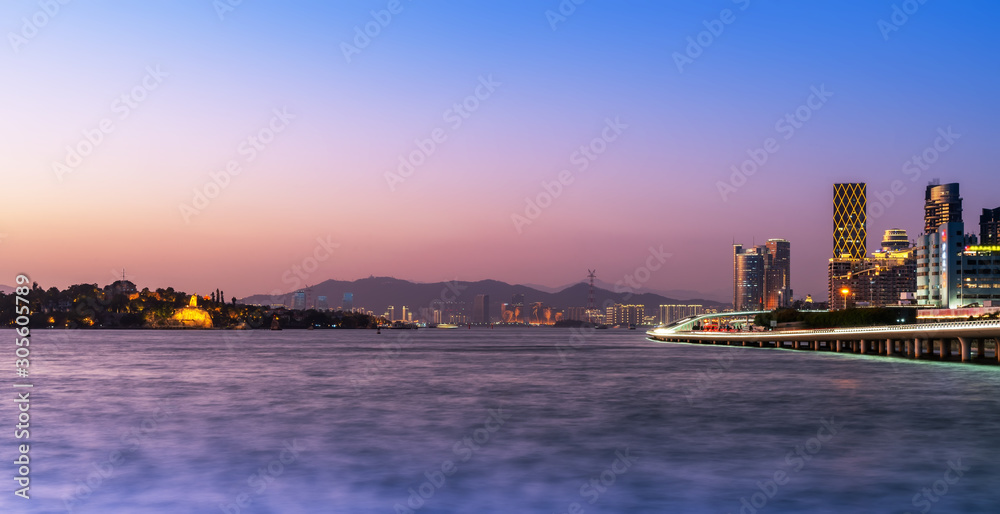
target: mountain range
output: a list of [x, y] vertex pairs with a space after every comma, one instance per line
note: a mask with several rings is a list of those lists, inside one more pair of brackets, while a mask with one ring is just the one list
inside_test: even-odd
[[[340, 309], [344, 293], [353, 293], [353, 307], [368, 309], [380, 315], [389, 305], [400, 308], [404, 305], [413, 310], [428, 306], [437, 301], [454, 301], [470, 305], [477, 294], [486, 294], [490, 296], [491, 312], [495, 315], [500, 313], [500, 304], [510, 302], [514, 294], [524, 294], [525, 304], [540, 302], [555, 308], [582, 307], [588, 306], [589, 284], [582, 282], [570, 285], [558, 291], [543, 290], [527, 285], [513, 285], [495, 280], [419, 283], [388, 277], [372, 277], [352, 281], [328, 280], [309, 287], [307, 305], [311, 307], [318, 296], [327, 296], [329, 307]], [[652, 292], [633, 294], [626, 292], [618, 293], [595, 284], [595, 305], [599, 308], [610, 303], [637, 304], [645, 305], [649, 311], [662, 304], [701, 304], [707, 307], [726, 307], [725, 303], [703, 299], [688, 299], [680, 300]], [[242, 303], [264, 305], [278, 304], [291, 305], [292, 292], [278, 295], [257, 294], [241, 299]]]

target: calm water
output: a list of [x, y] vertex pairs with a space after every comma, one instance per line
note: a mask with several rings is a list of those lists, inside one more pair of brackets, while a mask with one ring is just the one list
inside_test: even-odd
[[[463, 330], [222, 332], [136, 331], [37, 331], [32, 343], [32, 500], [17, 499], [11, 479], [0, 497], [0, 512], [163, 513], [552, 513], [923, 512], [1000, 512], [1000, 368], [789, 351], [677, 345], [648, 342], [639, 331], [598, 331], [581, 336], [564, 329]], [[13, 402], [6, 400], [0, 409], [5, 476], [11, 476], [16, 449]]]

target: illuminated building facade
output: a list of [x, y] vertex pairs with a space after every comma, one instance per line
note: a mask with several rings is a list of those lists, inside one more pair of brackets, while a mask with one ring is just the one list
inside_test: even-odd
[[763, 306], [764, 270], [764, 257], [758, 246], [745, 251], [742, 245], [734, 245], [734, 307], [737, 312], [761, 310]]
[[606, 308], [605, 323], [609, 325], [619, 325], [623, 326], [632, 325], [639, 325], [643, 324], [645, 315], [645, 309], [644, 305], [631, 305], [615, 304]]
[[864, 259], [867, 254], [867, 214], [866, 183], [843, 183], [834, 185], [833, 246], [833, 258]]
[[764, 269], [764, 310], [773, 310], [790, 306], [792, 298], [792, 291], [790, 285], [790, 242], [782, 239], [769, 239], [765, 245], [767, 251], [765, 255]]
[[829, 267], [829, 295], [832, 309], [842, 309], [848, 306], [870, 306], [877, 307], [900, 304], [903, 295], [912, 295], [917, 289], [917, 268], [916, 248], [911, 247], [905, 230], [897, 229], [889, 229], [885, 233], [881, 250], [873, 253], [871, 257], [859, 260], [853, 259], [831, 259]]
[[925, 221], [924, 234], [931, 234], [941, 225], [945, 223], [962, 223], [962, 200], [958, 183], [942, 184], [932, 183], [927, 186], [925, 194]]
[[744, 249], [743, 245], [734, 245], [734, 307], [736, 311], [772, 310], [788, 306], [791, 302], [790, 273], [790, 243], [782, 239], [770, 239], [766, 244], [748, 249]]

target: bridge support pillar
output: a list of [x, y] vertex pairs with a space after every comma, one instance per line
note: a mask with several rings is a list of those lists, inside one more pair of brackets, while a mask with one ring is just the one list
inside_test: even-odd
[[866, 354], [868, 353], [867, 348], [867, 343], [869, 343], [865, 340], [861, 340], [860, 343], [860, 353], [862, 354]]
[[971, 346], [972, 340], [966, 337], [959, 337], [958, 340], [960, 344], [961, 348], [961, 362], [969, 362], [971, 359]]
[[887, 339], [884, 344], [884, 350], [883, 355], [887, 356], [892, 355], [893, 351], [892, 349], [893, 341], [894, 340], [888, 339]]
[[837, 339], [834, 343], [835, 347], [835, 351], [839, 353], [840, 352], [842, 351], [842, 341], [838, 340]]
[[905, 356], [908, 358], [912, 358], [913, 356], [912, 341], [910, 340], [904, 340], [903, 344], [904, 346]]
[[914, 343], [913, 348], [913, 355], [915, 359], [920, 359], [922, 355], [923, 345], [923, 339], [916, 338], [913, 342]]
[[985, 358], [985, 338], [979, 338], [977, 342], [977, 353], [976, 358], [981, 359]]

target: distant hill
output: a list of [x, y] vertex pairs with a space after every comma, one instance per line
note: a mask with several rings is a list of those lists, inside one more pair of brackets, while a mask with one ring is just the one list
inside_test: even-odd
[[[389, 277], [371, 277], [354, 281], [329, 280], [312, 286], [309, 294], [310, 304], [319, 296], [327, 296], [330, 308], [340, 309], [344, 292], [353, 293], [354, 306], [369, 309], [380, 315], [390, 304], [399, 309], [404, 305], [413, 310], [431, 305], [434, 300], [452, 300], [470, 305], [477, 294], [486, 294], [490, 296], [491, 310], [494, 317], [499, 315], [501, 304], [509, 302], [514, 294], [524, 294], [526, 303], [542, 302], [554, 308], [585, 307], [588, 301], [589, 284], [581, 282], [555, 292], [544, 291], [525, 285], [513, 285], [494, 280], [427, 283], [416, 283]], [[607, 302], [616, 303], [643, 304], [651, 309], [663, 304], [686, 303], [700, 303], [709, 307], [725, 307], [723, 303], [707, 300], [689, 299], [679, 300], [653, 293], [636, 294], [631, 296], [595, 286], [595, 303], [599, 308]], [[267, 305], [274, 304], [291, 305], [291, 293], [275, 296], [258, 294], [243, 298], [241, 303]]]
[[4, 285], [0, 285], [0, 291], [4, 294], [10, 294], [15, 291], [15, 288], [8, 286]]
[[[655, 294], [669, 298], [674, 298], [683, 303], [691, 303], [716, 302], [722, 304], [727, 304], [731, 302], [732, 292], [718, 290], [706, 292], [678, 289], [659, 290], [650, 288], [642, 288], [642, 292], [646, 292]], [[551, 293], [556, 293], [570, 287], [575, 284], [569, 284], [558, 287], [552, 287], [534, 284], [525, 284], [525, 286], [533, 288], [540, 291]], [[614, 284], [603, 281], [599, 279], [595, 279], [595, 287], [599, 287], [609, 291], [614, 291], [615, 287]]]

